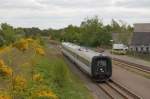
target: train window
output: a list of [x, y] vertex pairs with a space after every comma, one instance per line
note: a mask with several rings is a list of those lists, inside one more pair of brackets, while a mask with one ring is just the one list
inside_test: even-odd
[[[78, 59], [85, 64], [85, 65], [90, 66], [90, 65], [89, 61], [85, 59], [80, 56], [78, 56]], [[64, 47], [64, 49], [74, 56], [76, 57], [77, 56], [76, 53], [73, 52]]]
[[107, 65], [107, 61], [103, 60], [99, 60], [98, 62], [97, 60], [97, 66], [102, 67], [106, 67]]
[[73, 52], [64, 47], [64, 49], [74, 56], [75, 56], [77, 55]]
[[90, 65], [89, 61], [85, 59], [80, 56], [78, 56], [78, 59], [85, 64], [85, 65], [90, 66]]

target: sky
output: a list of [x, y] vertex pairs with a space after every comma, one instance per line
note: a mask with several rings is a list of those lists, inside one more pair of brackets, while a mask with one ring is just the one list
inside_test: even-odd
[[103, 20], [104, 24], [108, 24], [111, 22], [112, 18], [118, 20], [122, 20], [129, 24], [140, 23], [150, 23], [150, 0], [0, 0], [0, 23], [4, 23], [5, 22], [16, 27], [38, 27], [42, 29], [53, 28], [57, 29], [66, 27], [67, 25], [71, 24], [79, 26], [81, 22], [82, 21], [86, 18], [88, 17], [92, 17], [96, 15], [101, 19]]

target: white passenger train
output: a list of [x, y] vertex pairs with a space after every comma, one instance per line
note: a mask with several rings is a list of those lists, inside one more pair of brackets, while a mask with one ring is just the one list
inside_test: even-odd
[[111, 58], [109, 58], [109, 57], [102, 54], [86, 48], [84, 47], [79, 46], [72, 43], [67, 42], [63, 42], [62, 45], [62, 50], [63, 54], [69, 58], [71, 60], [78, 65], [78, 67], [93, 78], [94, 80], [99, 81], [103, 81], [107, 80], [111, 77], [112, 73], [112, 67]]

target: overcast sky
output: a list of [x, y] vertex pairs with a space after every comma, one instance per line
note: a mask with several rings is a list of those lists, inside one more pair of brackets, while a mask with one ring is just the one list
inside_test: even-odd
[[131, 24], [142, 22], [142, 23], [146, 23], [150, 22], [150, 0], [0, 0], [0, 23], [5, 22], [6, 22], [16, 27], [20, 26], [23, 27], [28, 27], [53, 28], [61, 28], [65, 27], [70, 24], [76, 25], [80, 25], [81, 21], [86, 17], [91, 17], [95, 15], [98, 15], [101, 19], [102, 17], [104, 24], [110, 23], [111, 19], [113, 18], [117, 20], [123, 20], [128, 23]]

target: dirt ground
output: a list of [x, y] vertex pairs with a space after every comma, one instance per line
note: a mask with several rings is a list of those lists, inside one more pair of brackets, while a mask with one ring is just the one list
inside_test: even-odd
[[132, 91], [143, 98], [144, 99], [150, 99], [150, 79], [145, 78], [142, 76], [136, 74], [132, 72], [126, 70], [122, 68], [117, 66], [113, 66], [113, 74], [112, 79], [117, 82], [124, 86], [128, 89]]

